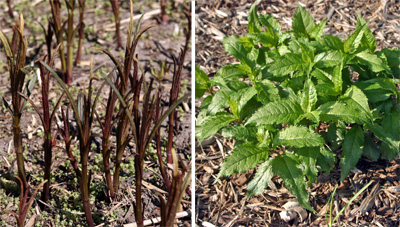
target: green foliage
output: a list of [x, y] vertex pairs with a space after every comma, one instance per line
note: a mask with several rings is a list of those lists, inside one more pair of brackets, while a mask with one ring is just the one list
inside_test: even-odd
[[[243, 37], [235, 36], [226, 37], [223, 41], [225, 50], [239, 60], [241, 64], [232, 64], [222, 67], [211, 79], [196, 65], [196, 98], [204, 97], [197, 119], [196, 138], [201, 141], [218, 133], [226, 138], [232, 138], [236, 140], [235, 148], [222, 165], [219, 177], [227, 176], [254, 168], [261, 163], [255, 176], [248, 184], [248, 197], [262, 193], [274, 175], [279, 175], [283, 180], [286, 188], [297, 197], [299, 203], [309, 210], [314, 210], [308, 202], [308, 194], [306, 187], [316, 180], [319, 171], [329, 172], [339, 160], [342, 181], [346, 178], [362, 156], [375, 161], [380, 158], [392, 160], [399, 155], [400, 137], [400, 115], [399, 92], [396, 87], [399, 83], [400, 49], [383, 49], [376, 52], [376, 41], [363, 18], [358, 17], [356, 30], [343, 41], [331, 35], [322, 35], [327, 20], [316, 23], [310, 14], [299, 5], [293, 17], [292, 31], [283, 32], [277, 20], [270, 15], [257, 15], [257, 4], [250, 8], [248, 31]], [[327, 132], [321, 131], [321, 125], [329, 126]], [[212, 86], [220, 86], [219, 91], [212, 90]]]

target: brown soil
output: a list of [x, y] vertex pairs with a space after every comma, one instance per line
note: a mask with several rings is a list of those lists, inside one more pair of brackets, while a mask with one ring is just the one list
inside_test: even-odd
[[[160, 87], [164, 105], [168, 105], [173, 72], [174, 57], [178, 56], [185, 42], [185, 32], [188, 22], [183, 12], [190, 9], [180, 1], [168, 4], [168, 25], [160, 25], [159, 1], [134, 1], [134, 17], [144, 12], [150, 15], [143, 20], [143, 26], [157, 25], [146, 33], [139, 42], [136, 52], [144, 69], [154, 68], [157, 73], [164, 61], [170, 69], [156, 85]], [[45, 210], [40, 210], [37, 199], [27, 217], [32, 226], [85, 226], [86, 221], [81, 205], [78, 182], [70, 164], [64, 165], [68, 158], [64, 150], [64, 144], [61, 137], [57, 137], [56, 146], [53, 150], [53, 163], [52, 167], [53, 179], [51, 186], [51, 198]], [[123, 58], [124, 49], [117, 49], [112, 9], [108, 1], [86, 1], [85, 22], [86, 26], [80, 66], [74, 68], [74, 81], [71, 86], [74, 95], [88, 87], [90, 54], [93, 54], [95, 75], [107, 75], [114, 66], [108, 56], [90, 48], [96, 46], [109, 50], [119, 59]], [[123, 159], [124, 167], [121, 174], [121, 186], [116, 200], [110, 201], [105, 194], [104, 176], [101, 170], [101, 153], [94, 151], [90, 153], [90, 167], [93, 171], [91, 190], [93, 202], [92, 210], [96, 225], [113, 226], [134, 222], [134, 200], [132, 196], [135, 192], [133, 160], [135, 151], [131, 143], [125, 152]], [[49, 1], [12, 1], [15, 17], [22, 12], [25, 19], [25, 34], [28, 39], [28, 48], [27, 65], [37, 59], [41, 59], [47, 52], [42, 31], [36, 21], [40, 21], [47, 27], [47, 17], [51, 15]], [[24, 137], [23, 141], [25, 152], [25, 165], [30, 185], [34, 187], [42, 181], [44, 163], [42, 147], [43, 141], [41, 123], [37, 114], [29, 105], [23, 115], [21, 125]], [[159, 169], [153, 145], [145, 159], [144, 188], [145, 220], [160, 216], [160, 203], [156, 191], [166, 198], [167, 194]], [[12, 143], [12, 118], [4, 106], [0, 111], [0, 177], [16, 173], [17, 169]], [[176, 149], [183, 164], [189, 165], [191, 154], [190, 144], [191, 126], [191, 117], [190, 103], [178, 105], [179, 127], [174, 139]], [[0, 186], [0, 202], [1, 226], [15, 226], [15, 217], [4, 212], [7, 210], [16, 211], [18, 194], [14, 191]], [[4, 49], [0, 45], [0, 93], [7, 100], [11, 99], [8, 70]], [[16, 20], [9, 18], [6, 1], [1, 1], [0, 28], [6, 35], [11, 36], [11, 27]], [[122, 1], [120, 12], [122, 44], [125, 45], [127, 36], [127, 27], [129, 23], [129, 1]], [[181, 86], [181, 94], [191, 93], [190, 74], [190, 50], [185, 60]], [[62, 93], [55, 80], [51, 80], [50, 104], [55, 105], [55, 100]], [[101, 104], [96, 111], [103, 114], [109, 89], [104, 89], [102, 95]], [[31, 96], [35, 104], [40, 105], [40, 88], [37, 84]], [[190, 211], [191, 207], [189, 195], [184, 195], [181, 211]], [[190, 215], [177, 220], [178, 226], [186, 226], [190, 221]], [[166, 125], [166, 121], [162, 127], [162, 139], [166, 142]], [[64, 1], [61, 1], [64, 21], [67, 15]], [[93, 131], [101, 136], [97, 121]], [[100, 79], [93, 86], [96, 91], [101, 84]], [[147, 71], [145, 80], [149, 82], [152, 75]], [[78, 148], [78, 142], [74, 141], [73, 149]], [[56, 66], [60, 66], [59, 60], [56, 56]], [[75, 22], [77, 23], [79, 14], [75, 14]], [[112, 140], [116, 139], [113, 133]], [[101, 143], [101, 137], [97, 140]], [[53, 37], [54, 48], [55, 38]], [[112, 154], [114, 160], [115, 153]]]
[[[283, 186], [281, 179], [275, 178], [263, 194], [246, 200], [246, 185], [254, 175], [255, 171], [251, 170], [245, 173], [223, 178], [215, 182], [223, 158], [233, 147], [233, 142], [217, 136], [202, 146], [196, 147], [196, 223], [200, 226], [210, 226], [210, 223], [216, 226], [326, 226], [325, 215], [327, 211], [325, 206], [335, 187], [339, 182], [340, 172], [337, 166], [329, 175], [321, 174], [316, 182], [309, 188], [311, 204], [318, 213], [308, 213], [304, 221], [297, 219], [288, 223], [281, 220], [279, 213], [284, 210], [283, 205], [294, 198]], [[400, 212], [400, 159], [390, 162], [384, 161], [372, 162], [363, 159], [358, 163], [356, 171], [352, 172], [345, 183], [338, 188], [333, 208], [341, 209], [351, 198], [358, 191], [371, 180], [375, 182], [347, 208], [340, 218], [340, 225], [345, 226], [399, 226]], [[364, 0], [360, 1], [321, 1], [299, 1], [313, 16], [317, 22], [329, 17], [324, 33], [346, 38], [354, 30], [358, 11], [368, 23], [377, 40], [377, 49], [388, 47], [393, 48], [400, 48], [400, 1], [396, 0], [380, 1]], [[235, 35], [244, 35], [247, 31], [247, 17], [251, 4], [255, 1], [241, 0], [237, 1], [229, 0], [218, 1], [214, 0], [209, 1], [199, 0], [196, 6], [196, 63], [211, 77], [224, 65], [239, 62], [224, 51], [221, 40], [224, 36]], [[297, 1], [287, 0], [269, 0], [260, 2], [259, 13], [269, 14], [277, 18], [284, 30], [288, 30], [293, 15], [297, 7]], [[196, 100], [196, 108], [200, 106], [201, 100]]]

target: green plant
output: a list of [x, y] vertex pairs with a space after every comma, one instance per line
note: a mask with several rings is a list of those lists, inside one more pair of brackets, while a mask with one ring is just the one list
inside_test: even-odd
[[[374, 182], [372, 181], [371, 181], [367, 184], [352, 197], [349, 201], [336, 215], [332, 221], [333, 214], [333, 210], [332, 212], [334, 197], [337, 189], [337, 185], [331, 195], [329, 202], [329, 213], [326, 217], [326, 222], [329, 227], [332, 227], [334, 223], [351, 203], [363, 192]], [[338, 222], [339, 226], [341, 225]]]
[[[321, 171], [329, 172], [335, 164], [336, 157], [340, 155], [341, 182], [345, 179], [362, 155], [375, 161], [379, 158], [393, 159], [399, 155], [400, 135], [400, 118], [399, 91], [395, 88], [399, 81], [400, 50], [386, 48], [376, 52], [375, 38], [362, 17], [358, 16], [356, 30], [343, 41], [331, 35], [322, 36], [326, 20], [316, 24], [310, 14], [299, 5], [293, 17], [292, 30], [283, 32], [277, 20], [270, 15], [257, 15], [257, 5], [253, 3], [249, 15], [248, 33], [243, 37], [234, 36], [226, 37], [223, 41], [224, 49], [239, 60], [241, 64], [232, 64], [222, 67], [212, 80], [196, 65], [196, 98], [202, 97], [206, 91], [210, 94], [204, 98], [197, 119], [196, 136], [200, 141], [219, 132], [223, 137], [236, 139], [235, 147], [230, 156], [225, 159], [218, 177], [227, 176], [254, 168], [260, 163], [257, 173], [248, 186], [248, 197], [262, 193], [273, 176], [278, 175], [284, 180], [285, 187], [296, 196], [300, 204], [309, 210], [314, 211], [308, 201], [305, 177], [310, 185]], [[211, 88], [216, 85], [221, 86], [217, 92]]]

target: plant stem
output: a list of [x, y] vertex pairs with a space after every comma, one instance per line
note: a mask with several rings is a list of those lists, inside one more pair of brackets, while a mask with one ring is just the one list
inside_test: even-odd
[[67, 44], [67, 68], [66, 77], [64, 82], [68, 84], [70, 84], [72, 83], [72, 79], [73, 59], [73, 36], [74, 32], [73, 25], [73, 9], [74, 11], [73, 4], [74, 4], [72, 0], [71, 2], [70, 0], [71, 8], [68, 8], [68, 25]]
[[83, 21], [84, 17], [85, 1], [86, 0], [79, 0], [79, 7], [80, 5], [79, 12], [80, 12], [79, 17], [79, 42], [78, 46], [77, 55], [74, 64], [76, 67], [78, 63], [80, 63], [81, 54], [82, 50], [82, 42], [84, 34], [84, 29], [85, 25]]
[[136, 154], [138, 155], [135, 155], [135, 177], [136, 183], [135, 181], [136, 188], [136, 192], [135, 194], [136, 198], [135, 211], [135, 215], [137, 226], [142, 227], [144, 226], [143, 222], [144, 222], [143, 210], [142, 203], [142, 191], [141, 193], [142, 184], [143, 164], [141, 160], [140, 154]]
[[16, 149], [16, 153], [18, 170], [18, 175], [22, 182], [24, 190], [28, 190], [28, 185], [26, 179], [26, 174], [24, 164], [24, 159], [22, 143], [22, 138], [20, 124], [20, 118], [21, 114], [19, 113], [14, 113], [13, 122], [13, 132], [14, 148]]
[[120, 26], [119, 9], [119, 1], [117, 0], [110, 0], [112, 7], [115, 19], [116, 33], [117, 38], [118, 48], [122, 48], [122, 43], [120, 33]]
[[49, 200], [50, 194], [50, 188], [49, 190], [50, 184], [51, 172], [52, 156], [52, 152], [51, 135], [50, 131], [46, 133], [43, 147], [44, 149], [45, 154], [44, 155], [45, 159], [45, 163], [44, 180], [47, 180], [48, 181], [44, 184], [43, 189], [42, 199], [45, 203], [46, 202]]
[[161, 0], [160, 2], [161, 14], [161, 20], [163, 25], [166, 25], [167, 24], [166, 13], [166, 7], [165, 0]]
[[90, 207], [90, 198], [89, 185], [90, 185], [88, 173], [88, 157], [90, 149], [91, 139], [86, 140], [86, 143], [82, 140], [81, 136], [85, 136], [81, 134], [80, 138], [81, 163], [82, 165], [80, 188], [81, 190], [81, 197], [83, 202], [83, 206], [88, 225], [89, 226], [94, 226], [94, 224]]

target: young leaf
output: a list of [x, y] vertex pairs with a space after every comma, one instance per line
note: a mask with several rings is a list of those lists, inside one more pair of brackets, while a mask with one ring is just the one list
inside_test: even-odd
[[304, 112], [307, 113], [311, 112], [313, 109], [317, 101], [317, 92], [315, 87], [311, 79], [307, 79], [305, 83], [304, 84], [304, 88], [300, 98], [301, 100], [301, 106]]
[[345, 94], [341, 98], [345, 103], [349, 105], [356, 110], [362, 113], [368, 118], [372, 121], [372, 114], [369, 107], [368, 100], [365, 94], [357, 87], [353, 85], [348, 89], [347, 89]]
[[[376, 47], [376, 41], [374, 36], [370, 29], [366, 26], [365, 29], [364, 34], [361, 40], [361, 47], [363, 47], [368, 48], [371, 53], [372, 53], [375, 51]], [[357, 27], [363, 26], [363, 25], [367, 24], [365, 20], [362, 18], [360, 14], [358, 14], [357, 21]]]
[[240, 145], [236, 147], [228, 157], [224, 161], [222, 165], [221, 170], [218, 176], [219, 177], [232, 175], [234, 173], [238, 173], [243, 172], [247, 170], [252, 169], [259, 163], [267, 160], [269, 156], [269, 150], [264, 147], [258, 147], [253, 144], [249, 143], [245, 143]]
[[304, 69], [305, 65], [300, 54], [298, 54], [288, 53], [277, 59], [276, 61], [272, 62], [268, 70], [271, 73], [276, 77], [282, 77], [291, 73], [295, 71], [302, 70]]
[[210, 88], [210, 81], [206, 73], [202, 70], [200, 68], [198, 65], [195, 65], [195, 97], [196, 99], [202, 97], [206, 91]]
[[345, 41], [344, 44], [344, 52], [347, 53], [354, 53], [354, 52], [359, 46], [361, 42], [364, 32], [365, 29], [364, 28], [368, 25], [366, 24], [363, 25], [358, 27], [357, 28]]
[[341, 155], [340, 162], [341, 174], [340, 181], [343, 182], [343, 180], [347, 177], [351, 170], [355, 167], [363, 152], [364, 140], [364, 134], [362, 129], [360, 126], [356, 125], [351, 128], [346, 135], [342, 146], [343, 147], [343, 151]]
[[341, 145], [343, 141], [346, 129], [346, 125], [341, 121], [337, 122], [331, 122], [331, 123], [328, 129], [327, 136], [328, 140], [331, 144], [332, 149], [336, 149], [341, 146]]
[[[266, 32], [270, 34], [274, 34], [275, 36], [280, 35], [281, 35], [281, 27], [277, 19], [270, 15], [266, 14], [261, 14], [263, 15], [259, 15], [259, 20], [262, 25], [266, 27]], [[278, 39], [279, 41], [279, 37], [277, 37]]]
[[221, 131], [221, 136], [223, 136], [225, 138], [233, 138], [237, 140], [248, 141], [255, 141], [258, 139], [256, 138], [257, 132], [257, 127], [253, 126], [234, 125], [234, 126], [222, 128]]
[[318, 175], [318, 171], [316, 167], [317, 158], [318, 158], [320, 151], [320, 147], [307, 147], [309, 148], [304, 148], [296, 149], [296, 153], [297, 155], [298, 153], [300, 162], [303, 167], [304, 171], [303, 173], [307, 176], [308, 180], [308, 186], [310, 186], [316, 179]]
[[337, 50], [329, 50], [331, 51], [323, 52], [322, 52], [316, 55], [314, 59], [315, 67], [318, 68], [326, 68], [340, 65], [341, 64], [343, 60], [343, 56], [341, 52]]
[[248, 65], [252, 70], [255, 66], [255, 62], [249, 59], [248, 55], [248, 51], [245, 49], [244, 45], [239, 42], [240, 38], [237, 36], [230, 36], [228, 37], [224, 37], [223, 42], [223, 44], [225, 51], [229, 53], [239, 60], [242, 64]]
[[377, 56], [381, 51], [386, 57], [388, 64], [389, 67], [398, 67], [400, 64], [400, 49], [393, 49], [385, 48], [380, 51], [376, 52]]
[[334, 166], [336, 159], [336, 154], [331, 151], [324, 146], [320, 148], [320, 153], [317, 159], [317, 165], [319, 165], [323, 171], [329, 174], [330, 171]]
[[394, 146], [396, 146], [396, 148], [394, 148], [383, 150], [382, 156], [387, 159], [392, 160], [398, 155], [399, 155], [400, 135], [400, 112], [399, 110], [396, 106], [392, 108], [391, 112], [386, 115], [382, 122], [382, 126], [385, 130], [387, 134], [388, 137], [394, 142]]
[[322, 112], [320, 114], [320, 119], [323, 121], [328, 122], [332, 120], [343, 121], [347, 122], [348, 123], [356, 123], [363, 124], [367, 122], [368, 122], [368, 118], [365, 114], [358, 111], [354, 107], [350, 106], [343, 102], [338, 102], [332, 101], [323, 104], [319, 106], [317, 110]]
[[360, 64], [368, 66], [370, 69], [370, 70], [374, 72], [389, 71], [389, 69], [385, 62], [382, 61], [377, 55], [368, 53], [369, 52], [364, 51], [363, 52], [357, 53], [355, 56], [354, 60], [357, 60]]
[[276, 101], [280, 99], [279, 95], [279, 91], [275, 84], [271, 81], [267, 79], [260, 81], [255, 83], [254, 85], [257, 91], [257, 96], [260, 102], [265, 105], [266, 104], [272, 101]]
[[344, 43], [338, 37], [330, 35], [327, 35], [323, 37], [323, 46], [325, 46], [330, 49], [338, 50], [339, 51], [344, 52]]
[[224, 113], [226, 112], [222, 113], [218, 113], [217, 115], [209, 117], [209, 118], [205, 120], [201, 126], [196, 126], [195, 132], [196, 138], [200, 141], [201, 141], [208, 137], [215, 135], [221, 128], [226, 126], [230, 123], [236, 119], [236, 117], [229, 113]]
[[248, 183], [247, 190], [247, 198], [258, 195], [264, 192], [265, 189], [268, 185], [274, 174], [272, 170], [272, 160], [274, 159], [270, 159], [265, 162], [261, 164], [258, 168], [257, 172], [252, 180]]
[[248, 17], [248, 31], [251, 33], [259, 33], [262, 31], [260, 23], [258, 18], [257, 11], [257, 7], [258, 3], [257, 1], [253, 3], [250, 9]]
[[323, 35], [323, 31], [325, 27], [327, 20], [328, 19], [325, 19], [322, 21], [312, 29], [309, 35], [310, 35], [310, 38], [317, 39], [318, 39]]
[[311, 33], [315, 26], [315, 23], [313, 18], [310, 13], [303, 8], [299, 3], [298, 7], [293, 17], [292, 27], [294, 31], [295, 32], [304, 36], [305, 37], [309, 37], [310, 33]]
[[247, 120], [246, 124], [253, 123], [253, 122], [258, 125], [265, 124], [269, 125], [270, 124], [277, 124], [295, 122], [298, 118], [304, 114], [304, 112], [301, 107], [297, 100], [290, 99], [285, 99], [269, 103], [260, 108]]
[[376, 78], [372, 79], [363, 81], [358, 81], [354, 84], [363, 91], [367, 97], [369, 102], [375, 103], [387, 100], [388, 99], [393, 95], [396, 94], [397, 89], [393, 79], [385, 78]]
[[[207, 113], [210, 114], [215, 114], [219, 112], [221, 112], [226, 108], [230, 106], [225, 98], [223, 90], [220, 90], [216, 92], [214, 96], [212, 96], [212, 99], [210, 103], [207, 108]], [[227, 94], [229, 93], [227, 92], [226, 92]]]
[[296, 166], [299, 165], [299, 159], [294, 155], [290, 153], [286, 152], [284, 154], [273, 159], [272, 163], [272, 167], [273, 173], [279, 175], [284, 181], [285, 186], [292, 194], [296, 196], [299, 203], [305, 208], [311, 211], [315, 212], [309, 203], [308, 200], [309, 195], [306, 189], [306, 182], [302, 173], [301, 169]]
[[313, 147], [320, 146], [324, 144], [324, 139], [318, 134], [303, 126], [289, 126], [278, 133], [274, 140], [274, 145], [290, 146], [298, 148], [307, 147]]
[[380, 156], [380, 151], [377, 146], [377, 145], [370, 136], [366, 136], [364, 139], [365, 143], [364, 141], [363, 155], [369, 159], [373, 161], [377, 161]]
[[251, 73], [251, 69], [247, 65], [235, 64], [232, 64], [224, 66], [218, 70], [216, 74], [212, 80], [212, 84], [218, 85], [225, 86], [228, 81], [235, 79], [244, 78]]

